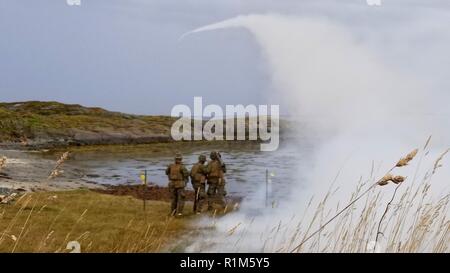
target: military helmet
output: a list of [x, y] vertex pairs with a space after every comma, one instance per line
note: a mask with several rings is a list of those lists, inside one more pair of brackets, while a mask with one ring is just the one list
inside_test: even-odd
[[175, 158], [175, 160], [180, 160], [181, 162], [182, 158], [182, 155], [180, 153], [176, 153]]
[[217, 152], [216, 151], [212, 151], [210, 154], [210, 158], [212, 159], [216, 159], [217, 157]]
[[204, 155], [200, 155], [198, 159], [200, 161], [206, 161], [206, 156]]

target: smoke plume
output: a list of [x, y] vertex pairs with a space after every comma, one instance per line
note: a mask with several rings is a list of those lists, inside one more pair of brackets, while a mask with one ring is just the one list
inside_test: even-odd
[[[420, 163], [418, 159], [410, 166], [402, 170], [402, 174], [418, 180], [432, 164], [434, 159], [448, 147], [449, 132], [448, 119], [433, 116], [432, 94], [418, 78], [396, 70], [374, 54], [362, 41], [358, 40], [344, 27], [324, 18], [300, 18], [277, 15], [245, 15], [202, 27], [185, 34], [182, 38], [199, 32], [235, 28], [245, 29], [256, 39], [271, 75], [273, 95], [283, 98], [288, 111], [300, 124], [307, 124], [308, 131], [300, 133], [314, 141], [315, 146], [309, 162], [298, 162], [297, 174], [289, 186], [292, 190], [290, 196], [279, 203], [279, 207], [265, 210], [262, 214], [250, 217], [245, 211], [245, 200], [240, 211], [224, 217], [215, 224], [217, 230], [203, 241], [189, 247], [193, 251], [288, 251], [295, 232], [300, 232], [297, 223], [312, 218], [316, 207], [307, 207], [312, 196], [319, 200], [331, 190], [327, 203], [336, 207], [348, 201], [358, 182], [371, 181], [382, 175], [401, 157], [415, 148], [423, 147], [429, 135], [433, 135], [429, 151]], [[444, 166], [433, 180], [434, 196], [439, 198], [448, 193], [449, 168]], [[392, 189], [387, 187], [378, 189], [386, 198], [390, 196]], [[323, 212], [321, 216], [324, 220], [332, 214]], [[210, 220], [206, 220], [199, 225], [208, 225]], [[318, 247], [310, 251], [320, 251]]]

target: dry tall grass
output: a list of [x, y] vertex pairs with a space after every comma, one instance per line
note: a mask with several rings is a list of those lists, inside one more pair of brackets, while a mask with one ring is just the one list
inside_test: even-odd
[[[130, 196], [116, 196], [92, 192], [88, 190], [78, 190], [74, 191], [28, 193], [23, 195], [12, 204], [0, 206], [0, 252], [70, 252], [66, 248], [69, 242], [78, 241], [81, 245], [81, 252], [150, 252], [171, 251], [166, 247], [187, 231], [190, 216], [181, 219], [168, 216], [170, 204], [166, 202], [154, 201], [148, 201], [147, 210], [143, 212], [141, 201]], [[193, 210], [187, 206], [186, 211]]]
[[0, 170], [5, 166], [7, 162], [7, 158], [4, 156], [3, 155], [0, 159]]
[[[450, 192], [434, 200], [429, 194], [432, 180], [437, 168], [443, 166], [439, 164], [448, 151], [444, 152], [435, 162], [432, 168], [428, 170], [419, 183], [417, 183], [417, 170], [413, 178], [409, 180], [402, 176], [395, 176], [390, 173], [397, 168], [405, 166], [416, 156], [419, 150], [415, 150], [401, 160], [383, 177], [369, 187], [365, 192], [361, 192], [366, 183], [359, 183], [349, 202], [349, 206], [341, 210], [336, 210], [335, 216], [341, 212], [337, 217], [331, 217], [335, 222], [327, 226], [322, 224], [319, 215], [333, 215], [331, 208], [326, 211], [326, 205], [330, 192], [320, 203], [306, 230], [302, 233], [302, 223], [299, 224], [295, 235], [289, 238], [289, 242], [279, 244], [277, 249], [266, 249], [267, 251], [322, 252], [450, 252], [450, 221], [448, 217], [448, 206], [450, 198]], [[383, 198], [378, 186], [386, 185], [391, 181], [395, 186], [387, 204]], [[428, 140], [422, 152], [418, 168], [424, 156], [428, 154], [427, 148]], [[319, 226], [320, 232], [310, 233], [312, 226]], [[405, 189], [398, 198], [399, 190], [402, 185]], [[359, 205], [356, 201], [365, 197], [365, 201]]]
[[[399, 160], [385, 175], [378, 178], [372, 172], [367, 180], [360, 180], [350, 198], [343, 207], [330, 201], [335, 192], [331, 188], [319, 203], [314, 211], [312, 198], [305, 211], [313, 211], [311, 215], [304, 214], [297, 222], [297, 214], [290, 219], [277, 222], [274, 226], [257, 236], [263, 243], [262, 252], [444, 252], [450, 252], [450, 230], [449, 209], [450, 193], [443, 193], [438, 197], [430, 195], [433, 179], [443, 165], [443, 160], [449, 150], [444, 151], [425, 172], [421, 179], [418, 171], [429, 153], [429, 139], [421, 151], [415, 150]], [[168, 203], [154, 202], [152, 209], [142, 212], [141, 201], [128, 197], [118, 197], [86, 192], [74, 192], [25, 194], [11, 206], [0, 207], [0, 252], [64, 252], [69, 241], [78, 240], [82, 245], [82, 252], [155, 252], [163, 250], [168, 241], [173, 242], [186, 226], [186, 219], [176, 219], [167, 217]], [[251, 232], [252, 219], [249, 225], [239, 222], [228, 228], [223, 241], [239, 250], [239, 244], [248, 243], [245, 239]], [[399, 171], [417, 157], [419, 157], [414, 175], [406, 177], [392, 173]], [[235, 240], [235, 245], [229, 240]], [[216, 221], [214, 214], [212, 221]]]
[[[432, 179], [442, 165], [442, 161], [448, 150], [435, 160], [430, 160], [433, 164], [424, 172], [421, 167], [429, 153], [429, 139], [426, 144], [420, 151], [416, 149], [392, 165], [394, 166], [378, 179], [374, 174], [374, 170], [366, 180], [360, 179], [355, 190], [348, 201], [341, 200], [334, 202], [335, 189], [331, 188], [325, 196], [314, 207], [313, 197], [309, 202], [302, 216], [296, 213], [288, 220], [284, 211], [273, 211], [266, 214], [285, 214], [281, 221], [265, 227], [255, 226], [253, 219], [247, 223], [237, 225], [230, 223], [230, 230], [225, 235], [228, 244], [233, 246], [225, 251], [236, 251], [254, 249], [250, 244], [263, 246], [256, 251], [270, 252], [373, 252], [450, 252], [450, 230], [449, 209], [450, 193], [440, 193], [440, 196], [431, 196]], [[416, 159], [414, 174], [406, 177], [393, 172], [406, 172], [401, 168], [405, 166]], [[201, 249], [202, 244], [196, 244], [193, 248]], [[216, 241], [218, 245], [217, 249], [222, 248], [220, 242]], [[272, 216], [268, 222], [274, 221]], [[420, 178], [419, 173], [425, 174]]]
[[[189, 218], [177, 219], [167, 215], [171, 204], [160, 201], [148, 201], [148, 209], [143, 212], [140, 200], [127, 196], [116, 196], [92, 192], [88, 190], [73, 190], [75, 191], [26, 193], [10, 205], [0, 205], [0, 252], [70, 252], [67, 248], [70, 242], [75, 241], [81, 243], [81, 252], [154, 252], [163, 251], [167, 243], [172, 243], [186, 229]], [[63, 173], [62, 166], [69, 157], [69, 152], [65, 152], [59, 157], [47, 180], [55, 178]], [[0, 158], [0, 170], [6, 163], [6, 158]], [[193, 210], [187, 206], [186, 211]], [[14, 193], [14, 198], [18, 195]]]
[[61, 167], [66, 160], [68, 160], [69, 156], [69, 152], [64, 152], [61, 156], [57, 161], [55, 166], [49, 175], [48, 179], [52, 179], [58, 176], [59, 176], [65, 172], [61, 169]]

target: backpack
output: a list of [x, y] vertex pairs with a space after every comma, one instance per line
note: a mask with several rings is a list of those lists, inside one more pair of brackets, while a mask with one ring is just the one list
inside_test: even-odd
[[182, 169], [182, 165], [180, 164], [171, 164], [169, 168], [169, 179], [175, 181], [184, 180], [184, 178], [181, 169]]
[[208, 176], [211, 178], [222, 178], [223, 176], [223, 172], [221, 164], [219, 161], [214, 160], [210, 162], [210, 166], [211, 168], [210, 172]]
[[205, 177], [200, 171], [199, 173], [200, 167], [203, 165], [200, 163], [198, 163], [194, 165], [191, 170], [191, 174], [190, 175], [193, 182], [197, 182], [204, 183]]

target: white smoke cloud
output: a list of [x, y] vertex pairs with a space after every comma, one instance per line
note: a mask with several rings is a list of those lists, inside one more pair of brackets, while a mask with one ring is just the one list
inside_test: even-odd
[[[432, 143], [433, 148], [427, 158], [434, 158], [449, 146], [450, 132], [448, 117], [432, 116], [434, 104], [430, 103], [436, 99], [432, 91], [426, 89], [420, 78], [405, 74], [391, 67], [375, 55], [363, 41], [357, 39], [344, 27], [324, 18], [300, 18], [277, 15], [247, 15], [234, 18], [193, 30], [182, 37], [200, 32], [231, 28], [243, 28], [249, 31], [257, 41], [271, 73], [274, 94], [286, 100], [290, 113], [303, 122], [307, 122], [313, 131], [304, 133], [321, 137], [310, 162], [299, 162], [300, 179], [292, 184], [292, 197], [278, 208], [256, 217], [249, 217], [244, 213], [237, 213], [223, 218], [216, 226], [219, 232], [210, 238], [214, 251], [273, 251], [285, 247], [295, 230], [295, 224], [306, 206], [311, 195], [321, 197], [329, 190], [331, 182], [339, 173], [334, 187], [340, 186], [338, 192], [330, 198], [333, 204], [344, 203], [360, 179], [367, 180], [374, 167], [373, 178], [381, 176], [402, 156], [414, 148], [422, 146], [429, 135], [433, 135]], [[443, 168], [436, 178], [433, 187], [438, 197], [448, 193], [449, 168]], [[429, 167], [431, 161], [419, 166], [417, 162], [401, 171], [403, 175], [424, 175], [425, 167]], [[227, 233], [237, 223], [243, 232], [232, 243]], [[272, 232], [278, 226], [290, 227], [290, 232]], [[204, 244], [191, 246], [194, 251], [204, 250]], [[384, 188], [379, 191], [393, 191]]]

